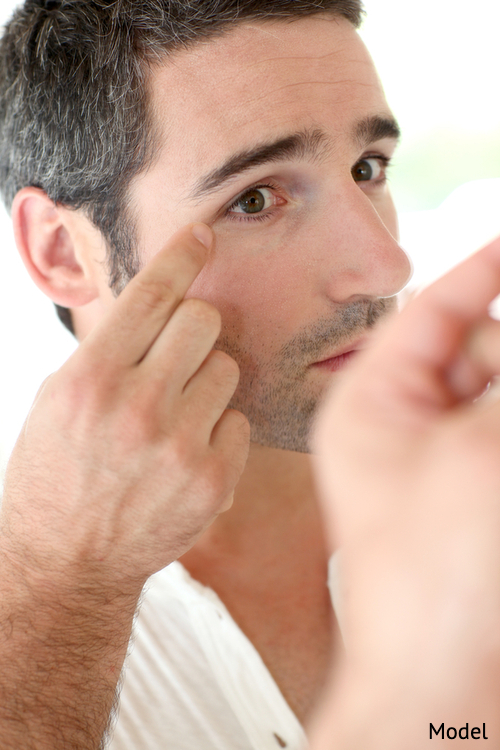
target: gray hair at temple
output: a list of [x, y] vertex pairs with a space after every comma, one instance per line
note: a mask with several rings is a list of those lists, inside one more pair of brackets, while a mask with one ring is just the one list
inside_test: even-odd
[[[159, 134], [149, 102], [148, 69], [180, 50], [231, 30], [235, 24], [249, 20], [288, 20], [323, 13], [344, 17], [358, 29], [364, 12], [361, 0], [57, 0], [26, 0], [7, 24], [0, 43], [0, 190], [8, 211], [18, 190], [28, 186], [40, 187], [54, 203], [83, 211], [106, 239], [109, 285], [117, 296], [139, 269], [135, 238], [135, 222], [128, 200], [130, 182], [151, 166], [158, 151]], [[73, 332], [70, 311], [55, 305], [62, 322]]]

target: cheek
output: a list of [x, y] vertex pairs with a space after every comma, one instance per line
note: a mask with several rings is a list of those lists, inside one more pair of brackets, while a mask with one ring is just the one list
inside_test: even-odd
[[222, 315], [223, 330], [234, 333], [247, 341], [251, 339], [263, 344], [265, 339], [288, 336], [296, 330], [301, 318], [298, 301], [304, 299], [307, 295], [304, 288], [306, 279], [303, 268], [299, 268], [291, 261], [289, 253], [285, 258], [283, 250], [271, 252], [268, 245], [262, 252], [254, 250], [235, 261], [232, 256], [221, 254], [205, 267], [188, 291], [186, 297], [197, 297], [212, 303]]

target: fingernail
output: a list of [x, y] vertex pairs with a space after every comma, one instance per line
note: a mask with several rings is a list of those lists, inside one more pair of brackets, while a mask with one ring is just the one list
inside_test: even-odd
[[199, 223], [194, 225], [191, 230], [193, 235], [208, 249], [211, 247], [213, 239], [213, 233], [207, 225]]

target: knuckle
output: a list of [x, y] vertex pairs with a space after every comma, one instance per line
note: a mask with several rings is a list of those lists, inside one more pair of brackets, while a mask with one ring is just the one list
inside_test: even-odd
[[230, 462], [232, 470], [232, 476], [236, 473], [240, 473], [243, 469], [249, 454], [251, 435], [251, 426], [249, 420], [240, 412], [233, 410], [228, 410], [225, 415], [229, 424], [228, 437], [228, 441], [231, 451], [231, 457]]
[[195, 458], [195, 450], [193, 441], [189, 439], [181, 433], [171, 437], [168, 443], [168, 460], [169, 464], [184, 473], [189, 474], [194, 470]]
[[[99, 397], [99, 385], [96, 381], [86, 369], [82, 368], [81, 372], [67, 371], [61, 374], [54, 385], [57, 385], [57, 402], [61, 409], [74, 419], [80, 413], [91, 410], [98, 405]], [[46, 386], [50, 386], [50, 381]]]
[[219, 331], [221, 326], [221, 316], [218, 310], [210, 303], [200, 299], [194, 298], [189, 298], [191, 299], [184, 300], [181, 306], [183, 313], [187, 315], [192, 319], [206, 327]]
[[136, 281], [137, 303], [149, 310], [154, 310], [158, 308], [167, 306], [175, 302], [176, 297], [171, 280], [158, 278], [152, 279], [142, 279], [137, 277]]
[[189, 257], [195, 267], [196, 270], [200, 270], [203, 267], [207, 260], [209, 250], [190, 233], [187, 238], [183, 248], [185, 252]]
[[241, 439], [245, 445], [249, 442], [251, 434], [251, 426], [249, 421], [247, 417], [239, 411], [233, 410], [232, 412], [236, 431], [240, 435]]
[[117, 387], [119, 382], [116, 370], [106, 362], [101, 362], [82, 346], [74, 353], [79, 356], [71, 357], [55, 375], [57, 379], [57, 389], [62, 401], [68, 406], [72, 406], [75, 410], [96, 408], [106, 410], [113, 405], [118, 391]]
[[220, 350], [215, 349], [210, 354], [210, 356], [220, 371], [231, 383], [235, 381], [238, 382], [240, 374], [240, 368], [236, 361], [228, 354]]

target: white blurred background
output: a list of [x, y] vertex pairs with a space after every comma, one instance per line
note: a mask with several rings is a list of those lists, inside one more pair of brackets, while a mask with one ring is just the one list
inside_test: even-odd
[[[500, 115], [498, 41], [500, 22], [500, 0], [478, 0], [474, 3], [421, 0], [417, 3], [400, 0], [364, 0], [368, 14], [361, 33], [373, 55], [391, 105], [403, 129], [403, 140], [391, 174], [392, 188], [400, 214], [402, 244], [411, 255], [415, 266], [414, 285], [420, 285], [436, 277], [500, 232]], [[61, 365], [75, 348], [75, 341], [59, 322], [52, 305], [35, 287], [17, 256], [8, 217], [0, 206], [1, 253], [0, 261], [0, 477], [16, 437], [42, 380]], [[5, 24], [19, 0], [0, 0], [0, 24]]]

